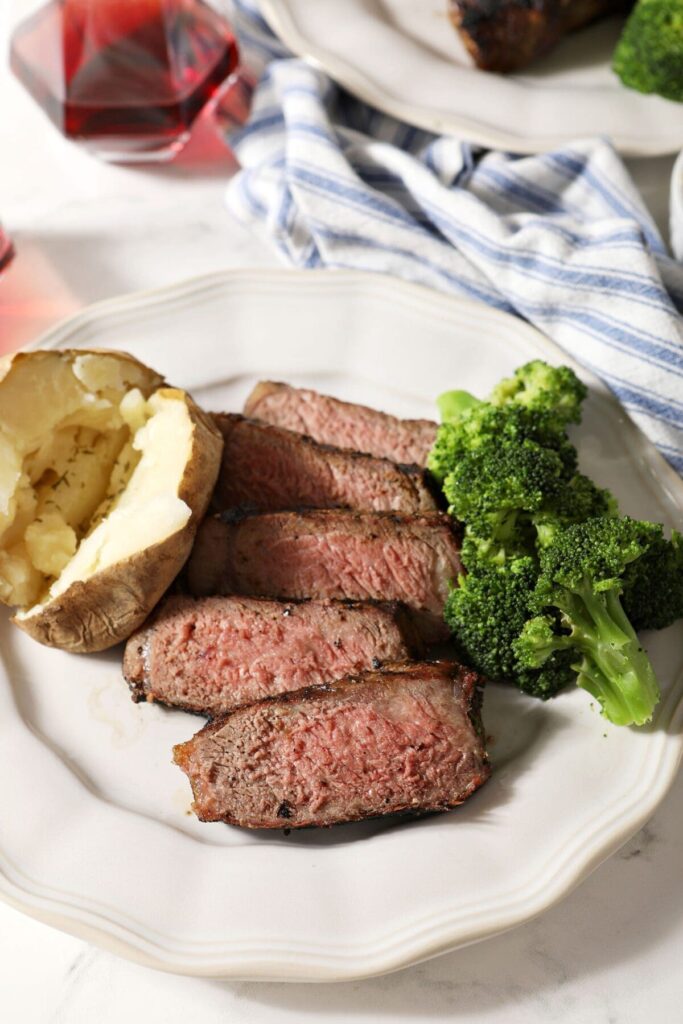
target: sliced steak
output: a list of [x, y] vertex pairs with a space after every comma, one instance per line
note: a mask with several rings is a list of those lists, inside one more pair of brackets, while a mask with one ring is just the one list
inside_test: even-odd
[[291, 603], [243, 597], [210, 597], [197, 600], [184, 596], [172, 596], [165, 600], [151, 621], [129, 639], [125, 650], [123, 672], [136, 700], [155, 700], [213, 717], [264, 697], [325, 682], [387, 662], [408, 658], [416, 652], [416, 640], [406, 613], [398, 606], [318, 601]]
[[174, 760], [188, 776], [193, 789], [195, 814], [203, 821], [222, 821], [250, 828], [291, 828], [322, 826], [400, 812], [442, 811], [462, 803], [488, 778], [490, 771], [482, 737], [479, 676], [457, 664], [438, 662], [397, 665], [329, 684], [271, 698], [237, 710], [202, 729], [193, 739], [174, 748]]
[[238, 593], [281, 598], [312, 598], [401, 601], [413, 610], [418, 628], [427, 643], [448, 637], [442, 613], [451, 580], [455, 580], [462, 570], [459, 555], [460, 529], [445, 513], [413, 516], [334, 509], [254, 514], [227, 514], [205, 520], [199, 530], [187, 570], [188, 587], [194, 595]]
[[294, 431], [308, 435], [318, 442], [359, 451], [405, 464], [426, 465], [427, 456], [436, 436], [437, 424], [428, 420], [401, 419], [364, 406], [345, 402], [309, 389], [295, 388], [284, 383], [260, 382], [251, 393], [244, 406], [245, 415]]
[[540, 0], [450, 0], [450, 18], [478, 67], [489, 71], [508, 72], [523, 68], [550, 49], [565, 35], [605, 15], [627, 10], [634, 5], [632, 0]]
[[222, 464], [214, 496], [214, 507], [223, 508], [245, 505], [265, 510], [272, 510], [304, 505], [317, 508], [340, 506], [351, 508], [416, 512], [436, 509], [436, 501], [427, 484], [425, 475], [417, 466], [400, 466], [390, 460], [319, 444], [303, 435], [234, 414], [217, 414], [214, 419], [225, 439]]

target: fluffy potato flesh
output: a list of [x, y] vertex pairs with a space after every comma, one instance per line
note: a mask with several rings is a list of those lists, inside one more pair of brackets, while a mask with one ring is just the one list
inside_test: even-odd
[[74, 585], [125, 561], [183, 529], [193, 512], [179, 494], [192, 446], [194, 425], [185, 393], [160, 387], [161, 378], [134, 360], [118, 354], [38, 352], [0, 363], [0, 602], [20, 607], [17, 622], [35, 615]]

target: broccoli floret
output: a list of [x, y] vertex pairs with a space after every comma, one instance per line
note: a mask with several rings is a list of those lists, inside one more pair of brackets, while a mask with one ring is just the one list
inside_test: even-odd
[[465, 563], [469, 569], [473, 557], [497, 559], [532, 552], [537, 537], [530, 518], [551, 513], [566, 522], [607, 511], [607, 495], [593, 486], [587, 478], [575, 475], [576, 450], [563, 432], [557, 433], [546, 412], [514, 404], [501, 407], [480, 403], [463, 412], [458, 420], [441, 425], [428, 464], [440, 481], [452, 514], [467, 524]]
[[511, 403], [523, 406], [533, 411], [544, 414], [547, 424], [558, 433], [562, 433], [570, 423], [579, 423], [581, 418], [581, 406], [587, 394], [587, 388], [570, 368], [565, 366], [552, 367], [540, 360], [534, 360], [517, 369], [512, 377], [501, 381], [492, 391], [489, 401], [494, 405], [507, 405]]
[[657, 93], [671, 100], [683, 102], [683, 0], [639, 0], [627, 21], [613, 57], [613, 69], [625, 85], [642, 93]]
[[564, 434], [558, 435], [548, 428], [544, 414], [518, 405], [495, 407], [487, 403], [471, 406], [454, 422], [442, 424], [429, 457], [429, 468], [441, 483], [452, 514], [467, 523], [468, 549], [485, 558], [500, 558], [499, 548], [504, 548], [507, 555], [532, 551], [536, 536], [529, 517], [553, 499], [570, 480], [576, 461], [576, 451]]
[[504, 435], [496, 439], [488, 438], [460, 458], [443, 482], [443, 489], [452, 515], [466, 523], [468, 536], [489, 543], [492, 549], [504, 548], [507, 552], [520, 553], [533, 548], [533, 534], [528, 514], [537, 512], [560, 489], [563, 470], [562, 462], [557, 453], [529, 440], [517, 441]]
[[674, 530], [670, 541], [665, 540], [660, 526], [660, 534], [655, 537], [645, 553], [636, 561], [628, 565], [623, 575], [623, 587], [622, 604], [628, 617], [636, 629], [662, 629], [683, 617], [683, 536]]
[[503, 567], [485, 561], [459, 580], [459, 586], [451, 591], [445, 607], [445, 619], [465, 660], [474, 668], [493, 679], [509, 681], [531, 694], [546, 700], [575, 679], [575, 675], [570, 666], [571, 658], [552, 655], [540, 669], [521, 668], [513, 646], [529, 614], [528, 603], [535, 586], [538, 571], [535, 559], [530, 556], [509, 560]]
[[473, 527], [466, 525], [461, 547], [461, 561], [467, 570], [471, 571], [483, 563], [489, 563], [502, 567], [510, 560], [533, 554], [533, 528], [523, 514], [511, 512], [506, 520], [502, 515], [496, 526], [495, 531], [491, 532], [491, 522], [487, 523], [490, 533], [486, 536], [475, 533]]
[[531, 696], [546, 700], [554, 696], [569, 685], [576, 682], [576, 672], [573, 665], [575, 659], [572, 651], [557, 650], [550, 655], [543, 665], [536, 669], [522, 668], [518, 660], [516, 674], [512, 679], [519, 689]]
[[538, 570], [534, 559], [528, 556], [508, 561], [504, 568], [484, 562], [474, 570], [459, 578], [457, 587], [451, 590], [445, 608], [445, 619], [462, 651], [475, 668], [491, 678], [504, 679], [514, 675], [517, 663], [512, 644], [522, 629], [528, 614], [528, 603], [535, 586]]
[[448, 422], [440, 425], [433, 445], [429, 453], [427, 463], [428, 468], [435, 478], [441, 483], [461, 457], [466, 449], [465, 439], [461, 424]]
[[[479, 402], [475, 400], [476, 404], [463, 409], [460, 415], [440, 426], [428, 459], [429, 469], [439, 480], [443, 480], [459, 460], [474, 450], [482, 443], [501, 436], [502, 434], [527, 436], [520, 425], [514, 422], [514, 417], [483, 402]], [[465, 392], [451, 392], [447, 395], [467, 395]]]
[[[448, 392], [439, 399], [443, 421], [429, 459], [429, 467], [441, 484], [452, 514], [464, 522], [463, 562], [467, 571], [449, 597], [444, 614], [466, 661], [490, 677], [511, 680], [521, 689], [545, 699], [574, 679], [597, 698], [610, 721], [641, 724], [650, 718], [659, 693], [654, 673], [619, 599], [627, 567], [651, 549], [650, 562], [643, 561], [639, 577], [652, 587], [660, 567], [678, 565], [680, 546], [677, 539], [665, 551], [653, 545], [662, 528], [619, 517], [615, 499], [576, 470], [577, 454], [566, 433], [568, 425], [579, 421], [586, 388], [569, 367], [553, 368], [538, 360], [527, 364], [495, 388], [489, 401], [481, 401], [465, 392]], [[668, 616], [676, 606], [673, 596], [666, 605]], [[660, 620], [664, 614], [659, 606], [652, 615]]]
[[540, 551], [540, 575], [528, 606], [538, 615], [525, 623], [520, 636], [513, 646], [521, 666], [537, 670], [551, 655], [573, 651], [578, 684], [597, 699], [606, 718], [618, 725], [641, 724], [649, 721], [659, 697], [659, 687], [652, 667], [621, 604], [622, 576], [627, 566], [642, 556], [660, 533], [655, 524], [624, 518], [601, 516], [556, 531], [550, 543]]
[[585, 475], [577, 473], [563, 485], [548, 504], [532, 518], [537, 532], [537, 543], [539, 547], [545, 547], [550, 543], [558, 530], [593, 517], [618, 515], [618, 506], [615, 498], [608, 490], [599, 488]]
[[486, 403], [466, 391], [454, 390], [442, 393], [437, 400], [442, 422], [456, 423], [466, 412], [485, 404], [497, 407], [515, 405], [541, 415], [538, 422], [544, 432], [564, 433], [568, 424], [581, 422], [581, 406], [587, 394], [587, 388], [568, 366], [552, 367], [541, 360], [533, 360], [517, 369], [511, 378], [504, 379], [494, 388]]
[[[462, 457], [486, 439], [497, 440], [504, 436], [518, 441], [529, 440], [557, 452], [562, 462], [564, 475], [568, 478], [576, 471], [577, 452], [566, 435], [566, 425], [572, 419], [578, 419], [580, 415], [580, 402], [585, 392], [585, 387], [568, 368], [553, 369], [538, 361], [527, 366], [538, 368], [537, 389], [525, 392], [521, 383], [516, 392], [519, 397], [503, 402], [483, 402], [463, 391], [446, 392], [437, 399], [443, 420], [428, 459], [428, 467], [437, 480], [442, 481]], [[561, 385], [565, 377], [560, 370], [566, 370], [566, 395], [562, 400]], [[548, 383], [548, 392], [540, 390], [540, 377]], [[528, 401], [520, 400], [526, 395]]]

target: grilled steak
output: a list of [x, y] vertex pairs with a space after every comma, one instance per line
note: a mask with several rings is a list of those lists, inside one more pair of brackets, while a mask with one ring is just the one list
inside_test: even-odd
[[205, 727], [191, 740], [174, 748], [174, 759], [191, 781], [195, 812], [202, 821], [222, 821], [250, 828], [293, 828], [322, 826], [400, 812], [445, 810], [460, 804], [486, 780], [490, 772], [481, 732], [479, 676], [455, 663], [408, 663], [272, 698], [239, 709]]
[[289, 603], [242, 597], [210, 597], [198, 600], [183, 596], [171, 596], [162, 604], [152, 620], [129, 639], [124, 656], [124, 674], [136, 700], [155, 700], [189, 710], [215, 716], [264, 697], [336, 679], [344, 675], [410, 657], [416, 649], [410, 622], [402, 609], [397, 606], [334, 602]]
[[217, 508], [247, 505], [265, 510], [289, 508], [299, 505], [320, 508], [338, 506], [365, 509], [417, 512], [436, 509], [436, 502], [427, 485], [425, 475], [416, 466], [399, 466], [389, 460], [318, 444], [310, 438], [297, 433], [237, 415], [217, 414], [214, 419], [225, 440], [221, 469], [214, 495], [214, 503]]
[[510, 72], [524, 67], [551, 48], [566, 34], [604, 15], [627, 10], [633, 6], [633, 1], [621, 0], [450, 0], [450, 17], [478, 67], [489, 71]]
[[318, 442], [356, 450], [404, 464], [412, 463], [422, 466], [426, 466], [427, 456], [436, 436], [437, 424], [428, 420], [401, 419], [364, 406], [345, 402], [307, 389], [298, 389], [282, 383], [261, 382], [253, 389], [244, 406], [244, 414], [293, 431], [308, 435]]
[[240, 593], [281, 598], [312, 598], [402, 601], [413, 610], [420, 633], [428, 643], [449, 636], [442, 615], [449, 584], [462, 571], [459, 556], [459, 529], [446, 514], [439, 513], [417, 516], [404, 516], [391, 513], [365, 513], [337, 509], [255, 514], [228, 514], [207, 519], [200, 527], [188, 566], [187, 583], [193, 595]]

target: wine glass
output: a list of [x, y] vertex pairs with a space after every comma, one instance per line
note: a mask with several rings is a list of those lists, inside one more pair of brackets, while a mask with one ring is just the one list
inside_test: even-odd
[[238, 69], [238, 49], [231, 29], [219, 6], [205, 0], [16, 0], [17, 15], [10, 38], [10, 68], [61, 133], [103, 158], [116, 161], [164, 161], [172, 158], [187, 141], [192, 123], [215, 93]]

